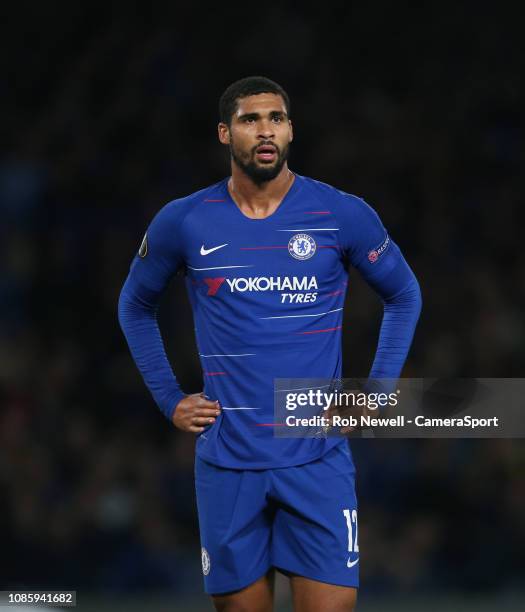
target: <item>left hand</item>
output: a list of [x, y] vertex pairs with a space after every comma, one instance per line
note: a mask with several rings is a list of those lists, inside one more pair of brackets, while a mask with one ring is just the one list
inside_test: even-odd
[[[352, 425], [340, 426], [340, 434], [348, 434], [361, 429], [361, 416], [373, 416], [377, 411], [372, 410], [365, 406], [355, 406], [350, 404], [343, 406], [336, 406], [332, 404], [325, 412], [323, 416], [329, 420], [330, 424], [327, 429], [334, 428], [332, 418], [335, 416], [339, 416], [342, 418], [347, 418], [354, 417], [357, 421], [357, 425], [353, 426]], [[345, 390], [345, 393], [352, 393], [356, 397], [364, 392], [357, 390]]]

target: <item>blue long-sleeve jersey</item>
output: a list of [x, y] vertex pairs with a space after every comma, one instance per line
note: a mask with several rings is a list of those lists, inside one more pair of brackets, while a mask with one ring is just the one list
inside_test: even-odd
[[372, 378], [398, 378], [406, 358], [421, 308], [420, 286], [395, 243], [391, 240], [374, 210], [362, 199], [296, 173], [293, 184], [275, 212], [262, 220], [246, 217], [229, 195], [226, 179], [182, 199], [174, 200], [162, 208], [151, 222], [119, 297], [119, 320], [134, 359], [148, 387], [162, 412], [171, 420], [176, 405], [184, 396], [167, 358], [155, 316], [159, 299], [173, 274], [184, 267], [187, 288], [193, 310], [197, 345], [203, 370], [205, 395], [212, 400], [219, 400], [222, 410], [215, 423], [198, 436], [196, 453], [209, 462], [231, 468], [269, 468], [290, 466], [312, 461], [345, 440], [338, 438], [277, 438], [269, 428], [257, 425], [273, 421], [274, 378], [341, 378], [343, 309], [348, 277], [346, 268], [349, 261], [383, 299], [384, 311], [377, 350], [370, 374]]

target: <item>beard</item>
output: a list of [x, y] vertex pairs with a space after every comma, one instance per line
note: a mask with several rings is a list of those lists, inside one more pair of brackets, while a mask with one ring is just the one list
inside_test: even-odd
[[236, 152], [233, 140], [230, 143], [230, 154], [232, 159], [236, 164], [256, 185], [260, 185], [265, 182], [272, 180], [278, 176], [289, 156], [289, 143], [282, 150], [274, 143], [270, 143], [276, 148], [277, 158], [273, 164], [263, 165], [257, 163], [255, 158], [256, 150], [262, 144], [267, 143], [260, 143], [252, 149], [250, 153], [243, 153]]

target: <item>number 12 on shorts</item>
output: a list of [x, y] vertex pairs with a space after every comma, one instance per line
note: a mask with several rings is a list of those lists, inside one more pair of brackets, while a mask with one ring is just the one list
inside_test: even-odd
[[[348, 532], [348, 553], [359, 553], [358, 534], [357, 509], [343, 509], [343, 514], [346, 519], [346, 521]], [[350, 568], [357, 564], [359, 558], [352, 560], [350, 556], [347, 561], [347, 567]], [[355, 527], [355, 538], [354, 535], [354, 525]]]

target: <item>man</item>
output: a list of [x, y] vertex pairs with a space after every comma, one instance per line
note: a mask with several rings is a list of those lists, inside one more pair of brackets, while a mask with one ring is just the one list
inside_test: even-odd
[[[231, 152], [231, 176], [192, 195], [166, 204], [150, 224], [123, 288], [119, 303], [119, 319], [134, 359], [160, 409], [179, 429], [197, 434], [195, 472], [205, 588], [218, 610], [271, 611], [274, 567], [290, 577], [295, 609], [303, 612], [353, 610], [358, 584], [357, 507], [354, 486], [354, 469], [347, 441], [341, 437], [275, 438], [272, 429], [275, 378], [336, 378], [341, 376], [341, 342], [348, 261], [354, 265], [385, 302], [377, 350], [370, 377], [398, 378], [406, 358], [421, 307], [419, 285], [396, 245], [388, 236], [376, 213], [361, 199], [290, 171], [286, 162], [293, 135], [288, 95], [279, 85], [264, 77], [249, 77], [231, 84], [221, 97], [218, 138]], [[172, 274], [183, 267], [194, 315], [196, 338], [204, 376], [204, 393], [187, 396], [182, 392], [168, 362], [155, 318], [158, 301]]]

